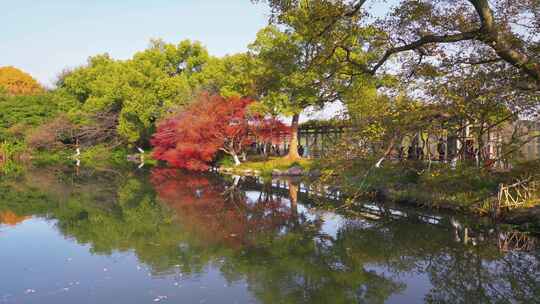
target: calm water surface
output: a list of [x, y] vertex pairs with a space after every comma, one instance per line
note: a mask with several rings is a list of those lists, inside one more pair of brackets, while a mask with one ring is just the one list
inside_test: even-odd
[[306, 186], [290, 181], [278, 181], [266, 185], [255, 179], [237, 179], [206, 175], [194, 175], [163, 169], [155, 169], [150, 172], [137, 172], [98, 174], [89, 172], [76, 174], [58, 170], [34, 170], [16, 178], [0, 178], [0, 303], [338, 303], [540, 303], [540, 253], [537, 240], [530, 234], [496, 226], [480, 225], [478, 221], [366, 203], [358, 206], [354, 216], [316, 209], [314, 204], [322, 200], [334, 201], [335, 197], [321, 198], [306, 192]]

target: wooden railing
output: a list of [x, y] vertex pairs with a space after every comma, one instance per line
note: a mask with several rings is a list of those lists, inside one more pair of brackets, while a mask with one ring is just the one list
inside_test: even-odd
[[526, 205], [532, 201], [539, 198], [537, 197], [538, 189], [538, 182], [529, 178], [517, 182], [513, 184], [509, 185], [500, 184], [499, 187], [498, 198], [497, 202], [496, 211], [500, 211], [502, 209], [512, 209], [522, 207]]
[[509, 232], [501, 233], [498, 240], [499, 241], [498, 245], [499, 249], [503, 252], [514, 251], [533, 251], [536, 247], [536, 239], [531, 237], [527, 234], [519, 231], [511, 231]]

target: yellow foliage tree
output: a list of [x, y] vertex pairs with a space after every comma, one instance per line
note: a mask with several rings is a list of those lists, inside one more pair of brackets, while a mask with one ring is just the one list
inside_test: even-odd
[[42, 93], [44, 90], [42, 86], [30, 75], [14, 67], [8, 66], [6, 67], [0, 67], [0, 90], [3, 89], [10, 95], [34, 95]]

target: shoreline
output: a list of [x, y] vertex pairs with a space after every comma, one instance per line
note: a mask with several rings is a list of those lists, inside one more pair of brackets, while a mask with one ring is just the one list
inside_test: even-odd
[[[497, 222], [504, 224], [516, 225], [527, 230], [531, 229], [540, 234], [540, 206], [522, 207], [502, 211], [494, 218], [492, 212], [488, 212], [484, 209], [477, 207], [477, 204], [472, 204], [468, 206], [460, 205], [447, 201], [447, 202], [442, 201], [435, 204], [433, 201], [423, 200], [419, 197], [412, 199], [410, 196], [408, 199], [403, 197], [399, 191], [392, 190], [387, 188], [385, 191], [379, 190], [374, 192], [375, 199], [379, 202], [386, 203], [384, 202], [428, 210], [442, 210], [462, 215], [471, 216], [481, 219], [484, 218], [491, 218]], [[294, 178], [299, 179], [312, 178], [317, 175], [309, 171], [295, 172], [290, 172], [280, 171], [280, 174], [274, 174], [275, 169], [269, 176], [263, 174], [261, 170], [242, 169], [231, 167], [219, 167], [212, 170], [214, 172], [225, 175], [235, 175], [249, 177], [259, 177], [275, 179], [287, 179]], [[416, 190], [412, 187], [405, 190]], [[370, 198], [366, 194], [365, 198]], [[496, 200], [496, 197], [491, 198]]]

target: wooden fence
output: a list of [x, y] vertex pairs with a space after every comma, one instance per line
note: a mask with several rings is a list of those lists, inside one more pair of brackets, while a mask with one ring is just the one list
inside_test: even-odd
[[496, 209], [497, 212], [503, 209], [512, 209], [522, 207], [533, 201], [538, 199], [538, 182], [532, 180], [529, 178], [510, 185], [499, 184], [499, 188], [498, 197]]
[[514, 251], [524, 251], [526, 252], [535, 250], [536, 246], [536, 239], [532, 237], [525, 233], [518, 231], [508, 231], [510, 232], [501, 233], [499, 237], [499, 241], [498, 245], [499, 249], [503, 252]]

